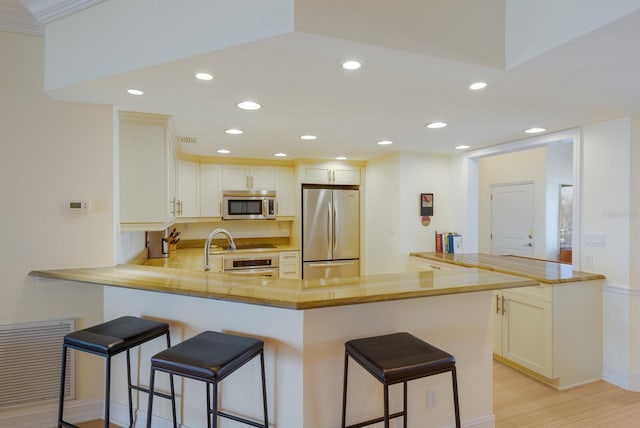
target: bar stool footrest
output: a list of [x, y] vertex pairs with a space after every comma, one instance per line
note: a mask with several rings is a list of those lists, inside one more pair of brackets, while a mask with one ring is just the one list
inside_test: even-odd
[[[377, 423], [382, 422], [384, 421], [384, 417], [380, 417], [378, 418], [372, 419], [355, 424], [351, 425], [348, 425], [344, 428], [359, 428]], [[393, 419], [399, 417], [404, 416], [405, 412], [399, 412], [389, 415], [389, 419]]]
[[[260, 428], [264, 428], [264, 423], [261, 423], [250, 420], [237, 416], [220, 411], [219, 412], [218, 410], [217, 415], [237, 422], [243, 423]], [[211, 410], [208, 412], [213, 413]]]

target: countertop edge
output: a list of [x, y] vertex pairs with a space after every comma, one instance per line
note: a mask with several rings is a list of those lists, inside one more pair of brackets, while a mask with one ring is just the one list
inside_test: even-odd
[[[519, 277], [505, 278], [509, 281], [490, 281], [477, 285], [471, 284], [443, 288], [400, 290], [396, 292], [342, 297], [320, 298], [305, 300], [303, 295], [307, 284], [304, 280], [284, 280], [288, 281], [299, 281], [301, 289], [291, 290], [292, 298], [276, 298], [247, 296], [239, 294], [229, 294], [228, 287], [226, 291], [199, 290], [173, 287], [169, 287], [160, 279], [159, 274], [168, 277], [186, 272], [180, 269], [152, 267], [151, 266], [121, 265], [91, 268], [36, 270], [32, 270], [28, 275], [34, 277], [111, 286], [136, 290], [148, 291], [250, 304], [296, 310], [313, 309], [427, 297], [432, 297], [467, 293], [539, 285], [535, 280]], [[137, 284], [133, 284], [133, 279], [126, 277], [133, 267], [140, 272], [148, 272], [148, 277], [136, 278]], [[392, 280], [393, 274], [366, 277]], [[199, 275], [219, 275], [221, 280], [224, 274], [208, 273], [199, 273]], [[354, 286], [353, 281], [345, 282], [344, 286]], [[246, 286], [250, 289], [251, 283], [246, 281]], [[340, 284], [331, 284], [330, 286], [340, 286]]]
[[[442, 253], [420, 252], [413, 252], [408, 255], [412, 256], [443, 263], [447, 263], [458, 266], [469, 268], [483, 269], [505, 274], [519, 276], [537, 281], [544, 284], [559, 284], [573, 282], [579, 282], [595, 280], [601, 280], [606, 279], [605, 275], [579, 271], [571, 271], [574, 273], [580, 275], [569, 278], [549, 279], [551, 278], [537, 276], [529, 273], [515, 270], [511, 270], [483, 263], [478, 263], [466, 262], [463, 260], [456, 260], [443, 257]], [[529, 260], [545, 263], [559, 264], [560, 263], [534, 259]], [[491, 256], [482, 254], [486, 257], [518, 257], [516, 256]], [[464, 257], [465, 254], [460, 255]]]

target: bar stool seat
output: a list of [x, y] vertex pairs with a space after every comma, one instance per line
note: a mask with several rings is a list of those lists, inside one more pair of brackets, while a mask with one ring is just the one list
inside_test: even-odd
[[[91, 327], [70, 333], [64, 337], [59, 402], [58, 427], [77, 427], [72, 424], [63, 420], [64, 402], [64, 389], [66, 374], [67, 349], [72, 349], [100, 356], [106, 358], [105, 393], [105, 403], [104, 412], [105, 428], [109, 428], [110, 410], [110, 389], [111, 357], [126, 351], [128, 384], [130, 426], [133, 426], [132, 389], [148, 393], [148, 389], [131, 383], [130, 349], [161, 336], [166, 335], [167, 347], [170, 347], [169, 327], [167, 323], [129, 316], [125, 316]], [[173, 379], [171, 379], [171, 395], [159, 394], [172, 400], [173, 410], [175, 414], [175, 399], [173, 385]]]
[[[360, 427], [384, 421], [385, 428], [389, 426], [389, 420], [403, 415], [405, 428], [407, 425], [407, 382], [412, 380], [447, 372], [451, 372], [452, 376], [456, 427], [461, 427], [460, 422], [455, 357], [448, 353], [427, 343], [408, 333], [404, 332], [352, 340], [345, 343], [345, 355], [342, 420], [342, 428]], [[348, 364], [349, 356], [358, 363], [380, 382], [384, 385], [384, 416], [366, 421], [353, 425], [346, 426], [346, 408], [347, 396]], [[403, 411], [389, 415], [388, 386], [403, 382], [404, 393]]]
[[[208, 428], [217, 427], [217, 415], [239, 422], [258, 427], [268, 428], [267, 405], [264, 360], [264, 342], [258, 339], [210, 331], [205, 331], [157, 354], [151, 360], [150, 391], [154, 389], [155, 372], [159, 371], [205, 382], [207, 399]], [[228, 376], [257, 356], [260, 356], [264, 420], [263, 424], [218, 410], [218, 384]], [[147, 427], [151, 427], [153, 399], [149, 399]]]

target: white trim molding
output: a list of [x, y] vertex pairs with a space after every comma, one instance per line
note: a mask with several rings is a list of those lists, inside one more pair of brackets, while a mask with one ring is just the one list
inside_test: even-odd
[[44, 28], [26, 9], [22, 8], [6, 6], [0, 6], [0, 31], [3, 31], [15, 33], [42, 37], [44, 34]]
[[625, 287], [613, 284], [603, 284], [603, 293], [613, 294], [626, 296], [633, 297], [640, 297], [640, 289], [632, 289]]
[[78, 12], [84, 9], [96, 5], [106, 0], [22, 0], [22, 2], [35, 18], [43, 25], [50, 23]]
[[[22, 406], [19, 409], [3, 411], [0, 417], [0, 426], [4, 427], [21, 428], [26, 428], [55, 426], [58, 418], [58, 404], [57, 402], [46, 405]], [[72, 400], [65, 402], [64, 416], [65, 420], [72, 421], [84, 421], [100, 419], [103, 417], [103, 401], [76, 401]]]

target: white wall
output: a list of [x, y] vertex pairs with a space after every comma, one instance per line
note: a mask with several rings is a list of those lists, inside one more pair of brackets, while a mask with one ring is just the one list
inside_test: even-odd
[[[435, 251], [435, 230], [451, 231], [451, 182], [448, 156], [401, 153], [378, 158], [368, 162], [366, 170], [366, 180], [367, 186], [365, 208], [366, 212], [364, 232], [366, 237], [365, 274], [374, 274], [406, 271], [409, 253], [419, 251]], [[419, 208], [420, 193], [434, 193], [434, 214], [428, 227], [422, 226]]]
[[513, 183], [532, 182], [534, 187], [535, 228], [534, 233], [535, 250], [534, 257], [541, 258], [546, 258], [546, 148], [542, 147], [533, 149], [480, 159], [478, 168], [479, 176], [479, 185], [478, 189], [479, 201], [479, 252], [491, 254], [491, 242], [490, 238], [491, 228], [491, 206], [490, 199], [491, 185]]
[[[78, 328], [103, 321], [103, 301], [101, 288], [55, 281], [39, 280], [26, 275], [33, 269], [109, 265], [113, 263], [114, 246], [113, 203], [113, 124], [111, 107], [58, 102], [47, 97], [43, 90], [44, 72], [44, 42], [42, 38], [0, 32], [0, 132], [3, 154], [0, 158], [0, 215], [3, 227], [3, 243], [0, 247], [0, 271], [3, 277], [0, 292], [0, 324], [67, 318], [78, 318]], [[87, 400], [102, 397], [102, 361], [81, 358], [79, 362], [82, 372], [78, 386], [79, 398]], [[65, 201], [76, 198], [89, 200], [91, 208], [88, 214], [70, 214], [64, 210]], [[49, 425], [56, 425], [54, 418]]]
[[582, 246], [582, 269], [604, 274], [608, 277], [603, 296], [603, 376], [605, 380], [629, 389], [640, 390], [640, 374], [636, 360], [640, 357], [640, 344], [635, 338], [638, 334], [637, 319], [640, 312], [640, 295], [630, 289], [638, 287], [629, 281], [629, 253], [630, 163], [630, 120], [625, 118], [583, 127], [583, 166], [584, 170], [582, 204], [581, 210], [583, 234], [601, 235], [606, 242], [603, 247]]

